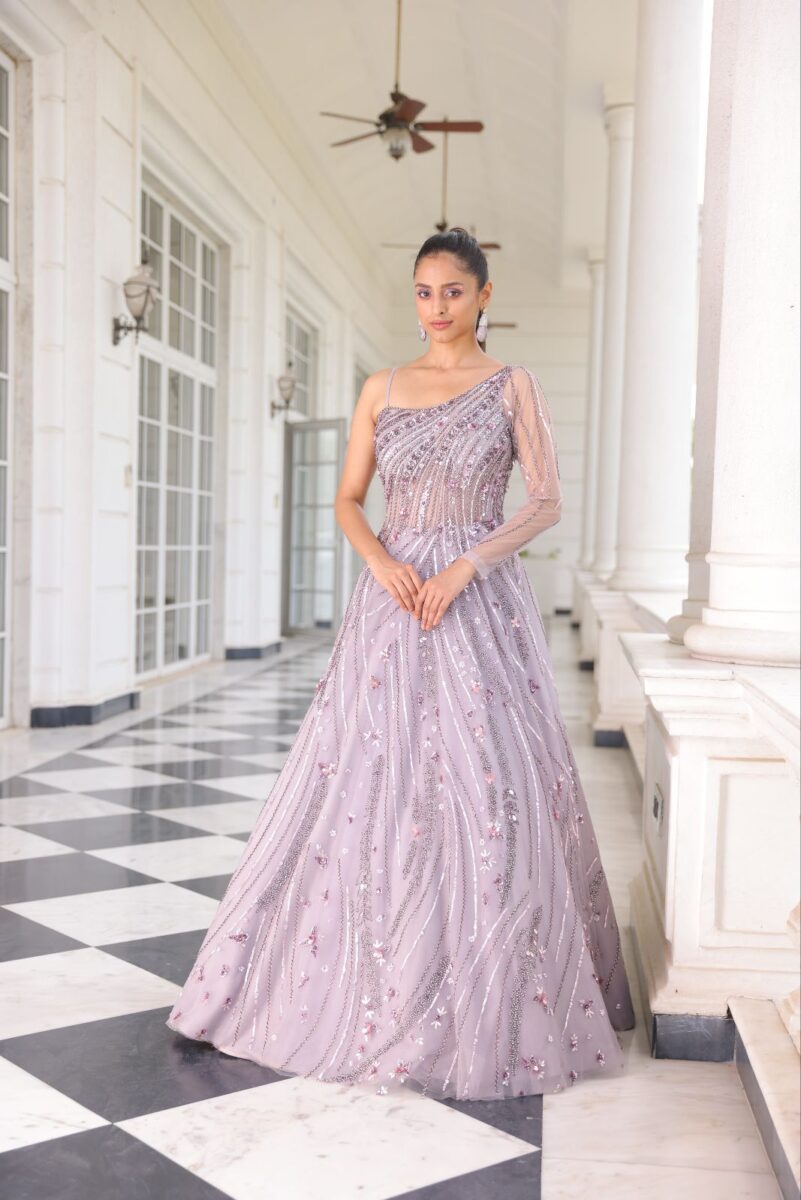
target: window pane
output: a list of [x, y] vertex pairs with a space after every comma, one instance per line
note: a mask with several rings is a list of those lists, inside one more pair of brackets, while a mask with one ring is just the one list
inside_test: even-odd
[[0, 66], [0, 125], [4, 130], [9, 130], [9, 76], [8, 71], [4, 68]]

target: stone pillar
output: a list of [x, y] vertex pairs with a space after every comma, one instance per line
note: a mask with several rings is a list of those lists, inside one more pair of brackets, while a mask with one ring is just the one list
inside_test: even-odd
[[590, 339], [589, 350], [587, 403], [585, 431], [583, 508], [581, 548], [579, 561], [581, 569], [590, 571], [595, 555], [596, 515], [602, 360], [605, 264], [602, 249], [588, 250], [587, 260], [591, 283]]
[[[703, 563], [691, 561], [691, 596], [699, 596], [699, 576], [708, 570], [708, 590], [699, 617], [684, 632], [684, 643], [695, 657], [732, 662], [786, 665], [799, 663], [799, 336], [799, 6], [796, 0], [720, 0], [715, 5], [703, 229], [693, 520], [708, 536]], [[684, 617], [697, 616], [690, 606]]]
[[606, 227], [606, 257], [601, 379], [601, 408], [596, 501], [596, 531], [593, 571], [603, 579], [607, 579], [614, 569], [617, 537], [618, 492], [620, 464], [623, 380], [634, 113], [634, 102], [615, 98], [607, 91], [605, 95], [605, 124], [609, 140]]
[[626, 319], [616, 568], [608, 586], [623, 591], [674, 591], [684, 596], [687, 585], [692, 407], [697, 323], [699, 150], [702, 81], [703, 5], [697, 0], [639, 0], [637, 69]]

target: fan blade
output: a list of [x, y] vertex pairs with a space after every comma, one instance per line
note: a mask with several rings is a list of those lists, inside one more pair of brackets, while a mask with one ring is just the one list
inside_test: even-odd
[[380, 126], [380, 122], [378, 122], [373, 119], [364, 118], [326, 111], [321, 111], [318, 115], [322, 115], [369, 124], [376, 126]]
[[416, 122], [414, 128], [420, 130], [446, 132], [481, 132], [484, 128], [483, 122], [477, 121], [448, 121], [432, 121]]
[[496, 242], [480, 242], [479, 245], [482, 250], [500, 250], [501, 248], [500, 244]]
[[424, 152], [435, 148], [434, 144], [421, 136], [413, 128], [410, 129], [412, 149], [416, 152]]
[[404, 123], [411, 123], [427, 104], [421, 101], [415, 100], [405, 96], [401, 96], [398, 100], [394, 108], [394, 114], [396, 119]]
[[380, 130], [375, 130], [369, 133], [342, 140], [328, 144], [332, 147], [348, 144], [369, 138], [380, 134]]
[[415, 250], [420, 248], [415, 245], [409, 244], [387, 243], [381, 243], [382, 247], [389, 248], [398, 248], [402, 249]]
[[498, 322], [488, 321], [488, 328], [516, 328], [518, 327], [517, 323], [503, 322]]

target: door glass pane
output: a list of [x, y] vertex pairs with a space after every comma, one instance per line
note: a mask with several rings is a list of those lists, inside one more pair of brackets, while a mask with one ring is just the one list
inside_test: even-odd
[[341, 540], [334, 515], [333, 505], [339, 474], [339, 462], [343, 423], [305, 422], [302, 427], [290, 429], [290, 532], [287, 610], [291, 629], [331, 627], [335, 621]]

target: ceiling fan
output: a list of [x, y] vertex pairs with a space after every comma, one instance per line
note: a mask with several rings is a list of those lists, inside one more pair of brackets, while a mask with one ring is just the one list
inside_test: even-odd
[[375, 127], [371, 132], [331, 143], [332, 147], [349, 144], [375, 136], [380, 136], [386, 143], [390, 157], [399, 161], [409, 150], [420, 153], [434, 149], [434, 143], [422, 136], [420, 131], [441, 132], [481, 132], [484, 127], [481, 121], [416, 121], [415, 119], [425, 106], [425, 102], [413, 99], [401, 92], [399, 87], [401, 6], [402, 0], [397, 0], [395, 69], [395, 85], [390, 94], [393, 103], [374, 119], [360, 117], [326, 111], [321, 111], [322, 115], [374, 125]]

